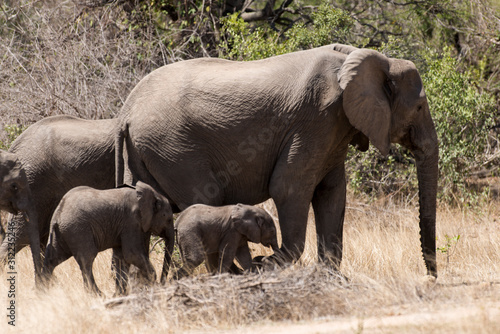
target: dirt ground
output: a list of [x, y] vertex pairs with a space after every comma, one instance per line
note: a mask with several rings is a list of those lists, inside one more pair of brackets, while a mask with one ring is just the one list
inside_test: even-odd
[[[365, 317], [352, 316], [321, 319], [296, 323], [265, 324], [236, 329], [238, 333], [310, 334], [333, 333], [421, 333], [428, 332], [451, 333], [496, 333], [500, 325], [500, 301], [494, 301], [481, 301], [467, 305], [451, 305], [429, 306], [422, 310], [415, 310], [416, 306], [400, 305], [396, 307], [390, 307], [382, 311], [385, 315]], [[234, 333], [234, 330], [221, 330], [213, 333]]]

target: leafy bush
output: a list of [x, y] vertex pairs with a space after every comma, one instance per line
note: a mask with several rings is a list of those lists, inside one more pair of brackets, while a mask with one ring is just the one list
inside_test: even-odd
[[[466, 181], [472, 171], [482, 166], [482, 162], [487, 160], [485, 155], [490, 129], [494, 123], [495, 111], [495, 100], [492, 95], [481, 91], [474, 85], [472, 79], [474, 75], [471, 71], [459, 71], [457, 60], [451, 56], [450, 50], [446, 49], [443, 54], [431, 52], [421, 57], [425, 63], [421, 74], [439, 140], [440, 158], [439, 164], [440, 172], [439, 182], [440, 190], [440, 197], [448, 201], [452, 200], [462, 203], [471, 200], [471, 194], [466, 188]], [[372, 146], [366, 154], [351, 150], [348, 156], [347, 168], [351, 187], [356, 191], [371, 194], [399, 194], [406, 197], [414, 197], [417, 190], [416, 169], [411, 153], [403, 147], [396, 146], [391, 149], [389, 156], [384, 158]]]
[[440, 143], [440, 176], [441, 194], [445, 197], [457, 196], [457, 191], [463, 192], [466, 179], [474, 169], [482, 166], [485, 160], [485, 152], [488, 142], [488, 136], [493, 125], [496, 109], [496, 102], [494, 96], [486, 92], [481, 92], [471, 79], [475, 76], [470, 70], [458, 71], [458, 61], [452, 57], [448, 49], [441, 55], [431, 53], [427, 56], [428, 60], [428, 70], [423, 76], [423, 80]]
[[219, 44], [222, 57], [235, 60], [255, 60], [299, 50], [311, 48], [338, 42], [344, 42], [350, 28], [354, 23], [348, 14], [327, 4], [322, 4], [317, 11], [311, 14], [312, 24], [299, 23], [295, 25], [290, 29], [281, 34], [267, 26], [261, 26], [253, 28], [239, 16], [239, 13], [235, 13], [226, 17], [221, 20], [223, 26], [222, 31], [227, 38]]

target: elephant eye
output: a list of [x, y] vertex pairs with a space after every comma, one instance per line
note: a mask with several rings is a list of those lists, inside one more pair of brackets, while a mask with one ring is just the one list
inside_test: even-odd
[[18, 189], [18, 185], [16, 183], [12, 183], [11, 185], [11, 189], [14, 191], [17, 191]]
[[155, 204], [154, 208], [155, 212], [159, 212], [162, 208], [162, 204], [160, 200], [156, 200], [155, 203]]

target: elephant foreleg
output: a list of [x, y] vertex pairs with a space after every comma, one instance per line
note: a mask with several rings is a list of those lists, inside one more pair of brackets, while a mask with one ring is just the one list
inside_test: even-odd
[[83, 256], [77, 255], [75, 258], [81, 270], [84, 284], [87, 290], [100, 296], [104, 296], [103, 295], [99, 288], [98, 288], [94, 278], [92, 268], [93, 262], [97, 253], [93, 256], [89, 256], [87, 255]]
[[162, 268], [161, 279], [161, 283], [164, 284], [166, 283], [172, 261], [172, 256], [174, 249], [174, 237], [173, 235], [169, 237], [171, 238], [164, 238], [165, 242], [165, 246], [164, 259]]
[[217, 268], [217, 271], [222, 273], [229, 272], [233, 264], [233, 262], [236, 256], [236, 246], [235, 246], [228, 241], [224, 242], [226, 240], [223, 240], [221, 247], [219, 249], [219, 268]]
[[317, 165], [307, 163], [309, 159], [299, 159], [298, 156], [310, 156], [313, 154], [307, 151], [304, 145], [300, 145], [300, 141], [297, 139], [296, 147], [292, 144], [284, 150], [283, 154], [277, 162], [270, 181], [269, 188], [269, 193], [275, 203], [277, 209], [282, 239], [282, 244], [279, 250], [275, 250], [275, 254], [271, 257], [278, 262], [286, 262], [290, 263], [299, 259], [304, 251], [305, 245], [309, 209], [314, 190], [315, 185], [314, 181], [308, 176], [317, 174]]
[[337, 268], [339, 267], [342, 259], [343, 239], [343, 228], [346, 199], [346, 190], [345, 169], [343, 164], [332, 171], [320, 182], [315, 191], [312, 202], [315, 216], [318, 250], [318, 257], [320, 261], [325, 261], [329, 262]]
[[154, 267], [150, 261], [147, 253], [138, 253], [128, 252], [124, 255], [126, 261], [130, 264], [132, 264], [137, 267], [142, 275], [149, 283], [154, 284], [156, 281], [156, 273]]
[[311, 196], [306, 195], [310, 192], [302, 191], [291, 190], [279, 193], [294, 193], [293, 196], [284, 197], [273, 195], [273, 199], [277, 208], [282, 239], [282, 244], [280, 250], [276, 249], [274, 255], [270, 256], [278, 262], [291, 263], [300, 259], [305, 247], [306, 233]]
[[[6, 236], [3, 240], [0, 246], [0, 272], [3, 268], [9, 256], [17, 254], [21, 250], [32, 243], [33, 239], [33, 235], [29, 236], [31, 232], [29, 224], [22, 214], [15, 215], [9, 215], [7, 225]], [[45, 253], [45, 248], [47, 244], [48, 236], [48, 229], [44, 229], [42, 232], [40, 229], [39, 239], [40, 237], [39, 245], [40, 253], [41, 255]], [[43, 259], [35, 255], [36, 260], [34, 261], [39, 263], [39, 270], [41, 270]]]
[[9, 215], [8, 221], [6, 225], [6, 234], [0, 246], [0, 262], [2, 269], [6, 262], [9, 256], [15, 255], [23, 248], [28, 245], [29, 245], [30, 241], [28, 231], [28, 222], [24, 219], [23, 215]]
[[[245, 270], [253, 270], [252, 259], [251, 254], [249, 248], [247, 244], [244, 245], [239, 247], [238, 248], [236, 252], [236, 259], [244, 271]], [[233, 267], [235, 266], [233, 262], [233, 266], [231, 267], [231, 271], [232, 273], [234, 269]]]
[[124, 259], [123, 254], [121, 248], [113, 248], [112, 264], [111, 265], [112, 270], [115, 274], [115, 295], [121, 295], [125, 294], [127, 290], [128, 280], [128, 274], [130, 266]]

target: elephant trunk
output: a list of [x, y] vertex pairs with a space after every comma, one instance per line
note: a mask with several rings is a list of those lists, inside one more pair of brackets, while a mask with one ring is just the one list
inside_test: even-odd
[[272, 249], [275, 253], [279, 251], [280, 249], [278, 245], [277, 241], [273, 241], [270, 246], [271, 246]]
[[415, 150], [413, 152], [416, 158], [417, 174], [419, 190], [420, 238], [423, 255], [428, 274], [437, 277], [436, 250], [436, 200], [438, 176], [438, 146], [437, 142], [427, 151]]
[[41, 276], [42, 262], [40, 253], [41, 251], [40, 238], [38, 216], [35, 205], [33, 202], [31, 194], [28, 189], [28, 195], [22, 197], [29, 199], [24, 202], [19, 204], [19, 210], [23, 213], [25, 220], [29, 222], [28, 224], [29, 228], [28, 229], [30, 244], [34, 266], [35, 274], [35, 281], [37, 286], [39, 286]]
[[164, 260], [162, 270], [161, 279], [161, 283], [166, 283], [167, 278], [172, 260], [172, 255], [174, 250], [175, 236], [176, 232], [172, 229], [171, 231], [166, 232], [164, 236], [163, 236], [165, 243], [165, 247]]

